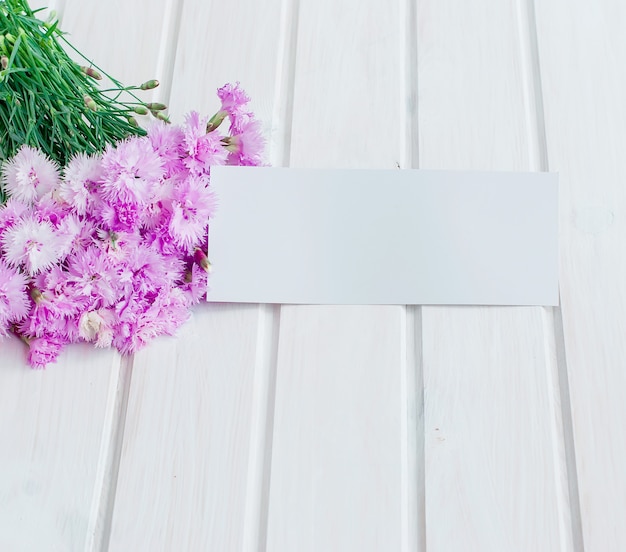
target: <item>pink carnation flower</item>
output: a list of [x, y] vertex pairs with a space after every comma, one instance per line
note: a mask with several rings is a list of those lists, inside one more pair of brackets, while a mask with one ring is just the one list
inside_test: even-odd
[[174, 257], [167, 257], [144, 245], [140, 245], [131, 252], [123, 264], [126, 278], [121, 278], [128, 281], [127, 293], [133, 295], [134, 299], [170, 286], [176, 281], [180, 279], [183, 271], [183, 264], [181, 260]]
[[239, 81], [233, 85], [230, 82], [217, 90], [217, 94], [222, 103], [221, 110], [226, 112], [231, 119], [231, 123], [243, 115], [248, 115], [249, 112], [244, 107], [249, 103], [250, 99], [247, 95], [244, 90], [239, 87]]
[[48, 364], [56, 361], [63, 346], [69, 342], [57, 336], [46, 336], [44, 337], [33, 338], [29, 340], [29, 347], [28, 360], [32, 368], [37, 369], [44, 369]]
[[131, 232], [138, 227], [145, 207], [140, 207], [137, 203], [117, 201], [113, 203], [101, 202], [98, 206], [97, 213], [102, 223], [108, 228], [114, 231], [127, 231]]
[[6, 335], [9, 324], [17, 322], [28, 314], [30, 306], [26, 290], [27, 281], [25, 276], [17, 270], [6, 265], [7, 264], [0, 258], [0, 335]]
[[19, 324], [20, 331], [25, 335], [31, 337], [40, 337], [44, 335], [57, 335], [69, 339], [74, 337], [75, 329], [72, 319], [85, 308], [86, 298], [77, 291], [67, 272], [58, 266], [54, 266], [50, 271], [40, 274], [34, 278], [34, 287], [31, 293], [33, 304], [31, 314]]
[[208, 279], [208, 273], [203, 269], [194, 263], [185, 275], [184, 282], [181, 287], [189, 304], [192, 305], [199, 303], [202, 299], [206, 298]]
[[86, 341], [94, 343], [96, 347], [105, 348], [111, 346], [113, 338], [113, 327], [115, 323], [116, 317], [114, 310], [105, 308], [84, 312], [79, 319], [79, 336]]
[[5, 163], [2, 169], [2, 182], [8, 195], [25, 203], [32, 203], [46, 194], [53, 191], [58, 186], [59, 174], [57, 165], [49, 159], [40, 151], [29, 146], [24, 145], [14, 157]]
[[79, 153], [70, 160], [65, 168], [63, 180], [61, 180], [59, 193], [60, 197], [74, 209], [78, 215], [85, 215], [92, 201], [92, 194], [98, 187], [103, 176], [103, 170], [101, 160], [99, 156], [90, 156], [83, 153]]
[[127, 309], [120, 313], [119, 323], [114, 334], [113, 345], [123, 354], [130, 354], [139, 350], [155, 337], [159, 335], [173, 335], [177, 328], [189, 318], [189, 312], [185, 296], [182, 291], [176, 288], [164, 288], [148, 302], [134, 302]]
[[261, 131], [261, 124], [259, 120], [251, 119], [240, 126], [238, 133], [229, 138], [230, 145], [226, 148], [231, 152], [228, 158], [228, 165], [258, 166], [263, 164], [262, 157], [265, 145], [265, 139]]
[[177, 182], [172, 178], [168, 178], [163, 180], [157, 188], [152, 202], [143, 209], [141, 222], [143, 229], [154, 230], [168, 224], [172, 209], [172, 204], [174, 192]]
[[119, 143], [114, 147], [108, 146], [103, 156], [102, 163], [104, 174], [102, 185], [100, 189], [102, 197], [110, 203], [143, 204], [149, 203], [156, 183], [163, 177], [165, 172], [163, 161], [153, 149], [149, 140], [144, 137], [134, 137]]
[[83, 251], [75, 251], [67, 258], [67, 272], [68, 278], [76, 292], [84, 297], [90, 308], [98, 308], [112, 305], [117, 299], [121, 293], [118, 280], [118, 270], [114, 261], [109, 257], [105, 255], [96, 246], [93, 245]]
[[26, 217], [4, 232], [0, 240], [6, 262], [13, 267], [24, 267], [28, 274], [33, 275], [50, 268], [61, 259], [66, 244], [65, 239], [57, 234], [49, 221], [39, 221], [31, 215]]
[[7, 202], [4, 205], [0, 206], [0, 236], [2, 235], [3, 231], [14, 226], [16, 224], [30, 211], [30, 207], [24, 203], [13, 198], [9, 198]]
[[175, 190], [172, 205], [172, 215], [169, 225], [169, 232], [177, 244], [184, 250], [191, 253], [198, 240], [202, 240], [204, 234], [207, 230], [208, 219], [214, 214], [217, 202], [215, 196], [208, 186], [208, 179], [196, 177], [190, 177]]
[[184, 160], [184, 164], [192, 174], [199, 175], [208, 173], [210, 166], [215, 165], [221, 165], [225, 164], [228, 153], [221, 142], [222, 138], [217, 131], [206, 133], [206, 127], [208, 119], [200, 116], [197, 112], [191, 111], [186, 118], [184, 132], [184, 140], [185, 152], [187, 155]]
[[184, 146], [184, 132], [178, 127], [173, 125], [169, 125], [161, 121], [154, 121], [148, 129], [148, 137], [153, 149], [163, 161], [165, 172], [165, 176], [168, 178], [186, 169], [183, 162]]

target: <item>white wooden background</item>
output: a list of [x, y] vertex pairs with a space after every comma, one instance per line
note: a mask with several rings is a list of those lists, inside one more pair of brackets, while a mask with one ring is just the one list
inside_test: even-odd
[[77, 45], [126, 83], [158, 77], [163, 83], [153, 97], [167, 102], [175, 121], [193, 107], [210, 115], [217, 107], [214, 89], [228, 81], [240, 80], [270, 136], [270, 162], [278, 166], [548, 170], [560, 172], [561, 308], [541, 308], [201, 305], [177, 338], [162, 338], [132, 359], [75, 345], [44, 373], [27, 369], [23, 344], [12, 338], [0, 342], [0, 551], [395, 551], [404, 552], [485, 551], [626, 551], [626, 3], [617, 0], [443, 0], [51, 0]]

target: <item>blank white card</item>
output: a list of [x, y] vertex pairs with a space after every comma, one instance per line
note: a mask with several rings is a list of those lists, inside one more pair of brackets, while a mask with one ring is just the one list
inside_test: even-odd
[[211, 184], [218, 197], [219, 207], [209, 226], [209, 257], [213, 267], [209, 282], [208, 300], [219, 302], [322, 304], [558, 305], [558, 179], [556, 173], [466, 172], [417, 170], [340, 170], [243, 167], [212, 167]]

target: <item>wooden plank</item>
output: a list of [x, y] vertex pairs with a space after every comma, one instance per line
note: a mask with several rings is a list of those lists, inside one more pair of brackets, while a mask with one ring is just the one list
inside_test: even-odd
[[170, 4], [170, 0], [158, 0], [151, 2], [123, 2], [119, 0], [57, 0], [58, 10], [63, 19], [63, 29], [69, 33], [68, 40], [87, 57], [92, 60], [125, 85], [138, 85], [150, 79], [163, 79], [164, 70], [159, 65], [164, 53], [162, 46]]
[[543, 89], [549, 168], [560, 173], [561, 215], [561, 296], [564, 349], [572, 410], [572, 422], [582, 523], [581, 539], [587, 552], [626, 550], [626, 476], [622, 467], [626, 464], [626, 436], [623, 425], [626, 418], [626, 345], [623, 337], [626, 327], [626, 265], [624, 252], [626, 189], [623, 176], [626, 165], [621, 147], [626, 139], [626, 114], [624, 95], [626, 89], [625, 38], [623, 31], [626, 14], [623, 4], [607, 0], [593, 2], [550, 0], [536, 5], [537, 27]]
[[[432, 552], [450, 550], [570, 550], [572, 546], [554, 343], [549, 311], [540, 308], [424, 307], [422, 315], [424, 372], [425, 498], [427, 549]], [[418, 14], [418, 59], [420, 162], [422, 168], [540, 170], [533, 98], [532, 63], [525, 12], [513, 4], [492, 1], [470, 3], [454, 0], [421, 2]]]
[[401, 550], [401, 473], [401, 412], [400, 373], [402, 350], [400, 322], [402, 307], [381, 307], [374, 310], [366, 306], [309, 307], [283, 307], [279, 346], [269, 511], [267, 551], [362, 550]]
[[[265, 483], [265, 448], [267, 410], [271, 394], [279, 309], [267, 305], [199, 305], [176, 339], [163, 339], [135, 356], [110, 541], [110, 550], [257, 550], [264, 533], [263, 487]], [[191, 108], [210, 115], [220, 107], [214, 91], [227, 82], [239, 81], [253, 99], [252, 106], [269, 133], [274, 124], [276, 134], [280, 134], [280, 125], [273, 116], [277, 90], [275, 83], [280, 35], [280, 2], [223, 4], [197, 1], [185, 3], [178, 25], [170, 22], [167, 27], [177, 34], [175, 65], [172, 69], [170, 108], [171, 119], [180, 122]]]
[[220, 550], [241, 550], [245, 520], [255, 375], [254, 368], [259, 349], [257, 340], [259, 308], [252, 306], [205, 306], [194, 313], [193, 319], [183, 327], [176, 338], [163, 338], [135, 356], [109, 550], [138, 550], [144, 548], [152, 550], [199, 550], [205, 548]]
[[[333, 550], [407, 550], [415, 524], [408, 519], [409, 497], [415, 490], [408, 486], [409, 474], [418, 470], [409, 460], [407, 435], [417, 428], [408, 424], [406, 375], [406, 315], [404, 307], [390, 306], [377, 307], [283, 306], [279, 340], [269, 505], [267, 550], [271, 552]], [[287, 148], [292, 167], [395, 167], [402, 157], [403, 112], [401, 107], [402, 57], [402, 22], [398, 6], [354, 1], [302, 0], [292, 13], [295, 32], [291, 46], [294, 87], [292, 105], [291, 148]]]
[[26, 347], [17, 339], [5, 339], [0, 345], [0, 438], [3, 444], [0, 451], [0, 549], [26, 551], [84, 549], [97, 522], [102, 488], [106, 475], [106, 466], [102, 459], [107, 457], [118, 388], [119, 356], [108, 351], [94, 349], [87, 345], [76, 345], [64, 350], [56, 364], [43, 371], [32, 371], [25, 365]]
[[[26, 366], [24, 345], [14, 339], [4, 339], [0, 345], [0, 434], [3, 444], [0, 461], [0, 548], [4, 550], [57, 550], [92, 549], [101, 525], [103, 509], [106, 503], [108, 481], [111, 476], [109, 462], [123, 382], [119, 355], [112, 351], [95, 350], [89, 346], [72, 346], [45, 372], [32, 372]], [[122, 53], [121, 45], [110, 47], [110, 37], [113, 33], [109, 16], [119, 10], [115, 2], [108, 2], [106, 11], [98, 13], [98, 25], [89, 28], [85, 26], [101, 3], [69, 1], [48, 4], [69, 16], [62, 22], [63, 29], [71, 33], [75, 42], [108, 65], [106, 52]], [[133, 22], [129, 17], [116, 22], [116, 34], [131, 34]], [[145, 48], [134, 61], [138, 67], [146, 65], [149, 48]], [[36, 1], [30, 4], [34, 9], [48, 3]], [[158, 34], [149, 38], [147, 42], [158, 43]], [[120, 56], [124, 61], [121, 65], [130, 69], [132, 64]], [[127, 8], [123, 12], [131, 17], [133, 8]]]

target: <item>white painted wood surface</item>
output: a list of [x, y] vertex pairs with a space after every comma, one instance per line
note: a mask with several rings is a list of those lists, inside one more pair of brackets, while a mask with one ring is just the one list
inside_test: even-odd
[[543, 0], [534, 7], [532, 0], [439, 0], [383, 2], [346, 0], [271, 0], [260, 2], [58, 0], [54, 6], [75, 43], [126, 83], [157, 77], [163, 82], [153, 97], [168, 102], [174, 120], [193, 108], [209, 114], [217, 107], [214, 90], [226, 81], [242, 81], [269, 136], [271, 164], [282, 166], [555, 170], [561, 173], [561, 308], [541, 308], [201, 305], [176, 338], [162, 338], [134, 357], [123, 359], [113, 352], [73, 346], [44, 373], [27, 369], [23, 345], [13, 338], [0, 342], [0, 551], [64, 550], [375, 551], [620, 551], [626, 549], [626, 406], [626, 351], [622, 336], [626, 327], [625, 199], [620, 148], [626, 137], [625, 9], [616, 0]]

